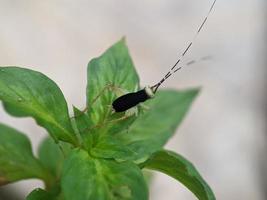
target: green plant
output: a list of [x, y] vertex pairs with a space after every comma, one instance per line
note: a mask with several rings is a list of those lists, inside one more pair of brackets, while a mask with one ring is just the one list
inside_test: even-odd
[[0, 186], [23, 179], [36, 178], [43, 180], [45, 184], [45, 189], [36, 189], [28, 195], [27, 200], [41, 200], [45, 199], [72, 200], [148, 200], [148, 188], [141, 170], [145, 168], [162, 172], [178, 180], [194, 193], [198, 199], [205, 200], [215, 199], [212, 191], [191, 163], [180, 155], [170, 151], [163, 150], [163, 146], [174, 133], [177, 126], [181, 123], [193, 100], [198, 95], [198, 89], [193, 89], [181, 91], [167, 90], [159, 91], [154, 99], [149, 100], [144, 104], [150, 108], [145, 110], [138, 106], [139, 114], [118, 121], [125, 113], [111, 113], [110, 105], [117, 95], [111, 90], [106, 90], [99, 96], [99, 92], [109, 83], [128, 91], [133, 91], [139, 87], [139, 79], [127, 50], [124, 38], [106, 51], [103, 55], [90, 61], [88, 65], [88, 83], [86, 92], [88, 109], [83, 112], [73, 106], [74, 117], [69, 117], [67, 104], [62, 93], [57, 85], [45, 75], [32, 70], [16, 67], [0, 67], [0, 98], [7, 113], [17, 117], [33, 117], [39, 125], [46, 129], [50, 136], [41, 143], [37, 158], [33, 155], [30, 142], [26, 135], [1, 123], [0, 126]]

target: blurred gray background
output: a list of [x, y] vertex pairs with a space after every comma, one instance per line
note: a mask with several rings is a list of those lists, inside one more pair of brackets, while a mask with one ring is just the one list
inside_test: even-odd
[[[202, 91], [176, 134], [168, 144], [166, 148], [177, 151], [192, 161], [211, 186], [219, 200], [262, 200], [267, 199], [267, 182], [265, 172], [267, 168], [266, 147], [266, 79], [266, 2], [262, 0], [219, 0], [203, 31], [184, 60], [197, 59], [203, 56], [212, 56], [211, 60], [199, 63], [183, 69], [165, 83], [164, 88], [174, 88], [181, 89], [202, 86]], [[113, 1], [95, 0], [64, 0], [48, 0], [44, 1], [28, 0], [0, 0], [0, 66], [12, 65], [27, 67], [42, 72], [58, 83], [70, 105], [74, 104], [81, 108], [85, 106], [86, 66], [89, 60], [99, 55], [107, 48], [122, 37], [126, 36], [128, 45], [136, 67], [140, 75], [142, 85], [150, 85], [158, 81], [161, 77], [176, 60], [192, 37], [208, 10], [212, 0], [139, 0], [133, 1], [117, 0]], [[157, 173], [151, 188], [150, 199], [155, 200], [167, 199], [172, 200], [181, 199], [192, 200], [196, 198], [183, 186], [165, 175]], [[0, 121], [16, 127], [28, 134], [32, 141], [35, 152], [39, 143], [46, 135], [44, 130], [36, 125], [32, 119], [19, 119], [8, 116], [0, 107]], [[39, 180], [26, 180], [0, 188], [0, 200], [11, 200], [13, 195], [15, 200], [22, 199], [34, 188], [43, 185]]]

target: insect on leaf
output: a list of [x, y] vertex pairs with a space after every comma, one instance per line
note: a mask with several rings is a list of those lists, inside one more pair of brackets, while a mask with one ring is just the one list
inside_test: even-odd
[[131, 58], [129, 54], [128, 49], [125, 43], [125, 39], [122, 39], [111, 47], [99, 57], [91, 60], [88, 65], [87, 74], [88, 72], [87, 85], [87, 100], [88, 112], [92, 121], [96, 124], [104, 122], [109, 116], [111, 112], [111, 105], [114, 100], [125, 92], [133, 92], [139, 88], [139, 78], [137, 73], [135, 69]]
[[189, 89], [191, 90], [177, 91], [171, 90], [159, 91], [154, 98], [146, 102], [145, 106], [148, 106], [149, 110], [140, 115], [129, 128], [129, 129], [116, 135], [117, 138], [122, 141], [129, 148], [133, 151], [139, 154], [139, 159], [146, 157], [158, 150], [160, 150], [166, 143], [174, 134], [176, 129], [184, 118], [194, 99], [198, 93], [198, 89]]

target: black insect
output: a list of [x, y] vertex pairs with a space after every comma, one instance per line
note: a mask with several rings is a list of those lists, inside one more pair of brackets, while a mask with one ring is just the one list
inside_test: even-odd
[[[117, 112], [123, 112], [139, 104], [140, 103], [145, 101], [153, 97], [162, 83], [166, 80], [172, 75], [182, 68], [182, 66], [178, 67], [178, 65], [182, 59], [186, 54], [190, 48], [193, 44], [198, 35], [201, 31], [205, 24], [211, 12], [212, 11], [217, 0], [214, 0], [206, 16], [197, 30], [197, 31], [194, 37], [187, 46], [184, 51], [180, 57], [173, 66], [168, 72], [158, 83], [153, 86], [152, 87], [148, 86], [141, 90], [136, 92], [130, 93], [128, 93], [119, 97], [115, 100], [113, 101], [112, 106], [114, 111]], [[187, 65], [188, 65], [193, 63], [187, 63]]]
[[145, 87], [145, 88], [136, 92], [130, 93], [128, 93], [119, 97], [114, 101], [113, 100], [112, 106], [115, 112], [122, 112], [127, 110], [135, 106], [140, 103], [145, 101], [153, 97], [155, 92], [149, 87]]

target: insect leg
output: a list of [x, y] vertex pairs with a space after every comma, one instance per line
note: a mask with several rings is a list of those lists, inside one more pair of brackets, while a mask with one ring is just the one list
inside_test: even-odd
[[72, 118], [76, 118], [80, 116], [84, 113], [88, 111], [89, 109], [99, 98], [99, 97], [103, 95], [106, 90], [116, 87], [112, 84], [110, 83], [106, 85], [98, 94], [92, 101], [90, 106], [86, 106], [83, 110], [81, 110], [82, 113], [80, 115], [71, 117]]
[[101, 123], [98, 124], [94, 126], [88, 127], [81, 131], [81, 133], [86, 132], [84, 131], [89, 131], [89, 132], [94, 129], [96, 128], [100, 128], [108, 124], [113, 123], [119, 122], [127, 119], [131, 117], [131, 115], [125, 115], [121, 117], [113, 120], [108, 121]]

